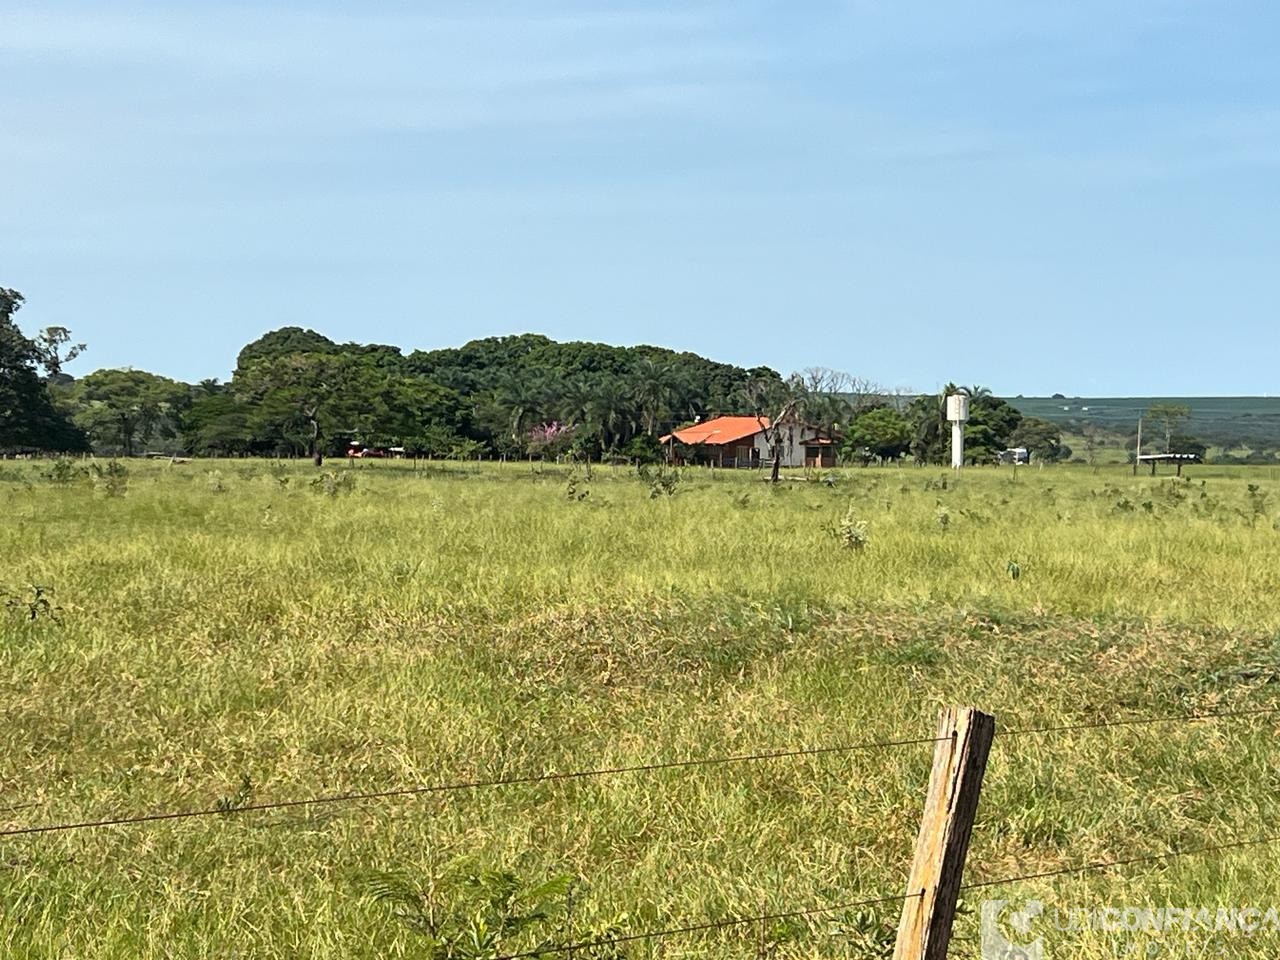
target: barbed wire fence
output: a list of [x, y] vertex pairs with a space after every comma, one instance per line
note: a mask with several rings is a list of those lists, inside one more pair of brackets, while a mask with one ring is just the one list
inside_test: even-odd
[[[858, 908], [901, 904], [903, 909], [894, 954], [895, 960], [938, 960], [946, 957], [959, 896], [962, 892], [1252, 848], [1280, 843], [1280, 833], [1106, 860], [1089, 861], [1058, 868], [965, 883], [962, 879], [987, 760], [993, 741], [1126, 727], [1221, 721], [1280, 714], [1280, 704], [1215, 711], [1107, 719], [996, 731], [995, 718], [969, 707], [942, 710], [936, 735], [817, 746], [781, 748], [701, 758], [539, 773], [519, 776], [412, 784], [379, 790], [324, 794], [294, 799], [102, 816], [0, 829], [0, 840], [14, 841], [46, 834], [150, 825], [189, 819], [240, 817], [255, 813], [557, 782], [763, 762], [932, 745], [935, 753], [907, 891], [825, 904], [812, 904], [774, 912], [756, 913], [633, 932], [619, 932], [575, 942], [540, 945], [536, 949], [499, 955], [495, 960], [517, 960], [573, 953], [639, 941], [659, 940], [736, 927], [840, 913]], [[39, 805], [31, 802], [12, 804], [0, 812], [15, 812]]]

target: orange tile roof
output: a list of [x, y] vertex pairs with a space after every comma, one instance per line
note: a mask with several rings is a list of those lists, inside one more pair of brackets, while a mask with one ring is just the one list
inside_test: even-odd
[[675, 432], [662, 438], [661, 441], [665, 443], [673, 436], [681, 443], [690, 445], [699, 444], [724, 445], [753, 436], [769, 426], [768, 417], [742, 416], [722, 416]]

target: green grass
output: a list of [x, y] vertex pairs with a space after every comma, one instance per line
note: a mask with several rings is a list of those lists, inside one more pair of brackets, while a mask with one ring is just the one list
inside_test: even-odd
[[[773, 490], [750, 474], [687, 472], [674, 497], [658, 496], [631, 471], [596, 468], [570, 501], [564, 468], [376, 463], [350, 468], [354, 489], [314, 487], [310, 467], [249, 462], [134, 464], [122, 497], [82, 479], [61, 486], [40, 478], [40, 464], [0, 465], [0, 581], [15, 605], [0, 611], [0, 818], [9, 826], [212, 805], [252, 778], [251, 803], [440, 781], [684, 759], [771, 748], [930, 736], [939, 705], [974, 702], [1008, 728], [1272, 704], [1280, 674], [1280, 473], [1266, 468], [1196, 468], [1187, 483], [1131, 476], [1125, 467], [970, 470], [958, 479], [935, 469], [850, 470], [828, 484], [790, 480]], [[387, 957], [424, 955], [424, 942], [370, 895], [372, 874], [394, 871], [423, 886], [437, 876], [441, 914], [463, 910], [465, 873], [509, 869], [533, 884], [562, 873], [582, 879], [570, 913], [544, 932], [569, 938], [613, 925], [628, 931], [901, 893], [920, 811], [930, 748], [917, 746], [0, 840], [0, 954], [9, 957]], [[997, 739], [968, 866], [973, 881], [1280, 832], [1276, 715]], [[1267, 904], [1280, 883], [1274, 848], [1263, 847], [992, 889], [991, 895], [1067, 906]], [[898, 912], [891, 907], [626, 945], [626, 956], [870, 956]], [[1050, 930], [1051, 956], [1114, 957], [1118, 943]], [[849, 513], [869, 523], [866, 549], [845, 550], [831, 531]], [[1274, 957], [1276, 936], [1231, 940], [1228, 956]], [[961, 917], [957, 956], [976, 956], [976, 918]], [[27, 607], [33, 583], [49, 588], [57, 619]], [[501, 945], [519, 950], [540, 935], [534, 930]]]

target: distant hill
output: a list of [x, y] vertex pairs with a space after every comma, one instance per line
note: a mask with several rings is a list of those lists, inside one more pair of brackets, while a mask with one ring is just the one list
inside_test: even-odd
[[1143, 397], [1101, 398], [1059, 397], [1011, 397], [1008, 402], [1025, 415], [1051, 421], [1076, 434], [1090, 424], [1112, 434], [1129, 436], [1135, 433], [1139, 417], [1152, 405], [1164, 402], [1182, 404], [1191, 409], [1191, 417], [1180, 430], [1211, 445], [1229, 449], [1241, 448], [1280, 447], [1280, 397]]

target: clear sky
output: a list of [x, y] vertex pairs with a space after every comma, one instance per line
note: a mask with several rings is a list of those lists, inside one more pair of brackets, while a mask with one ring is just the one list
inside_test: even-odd
[[1280, 392], [1280, 4], [1221, 1], [932, 2], [564, 2], [308, 3], [19, 4], [0, 0], [0, 283], [26, 293], [23, 326], [68, 325], [91, 349], [69, 372], [128, 365], [191, 380], [228, 374], [240, 345], [278, 325], [308, 325], [336, 339], [430, 348], [528, 330], [563, 339], [660, 344], [746, 365], [836, 367], [889, 384], [931, 389], [951, 378], [1009, 394], [1235, 394]]

